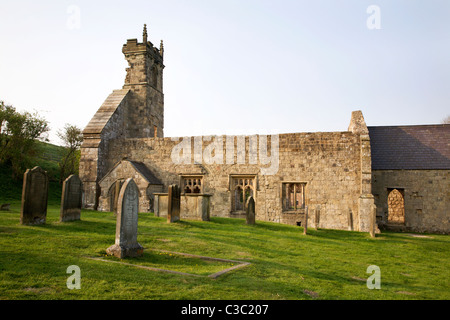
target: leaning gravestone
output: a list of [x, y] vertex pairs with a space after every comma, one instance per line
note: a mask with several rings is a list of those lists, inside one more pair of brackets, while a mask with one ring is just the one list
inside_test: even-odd
[[137, 241], [138, 218], [139, 202], [139, 190], [132, 178], [128, 178], [121, 188], [119, 195], [118, 202], [115, 244], [106, 249], [107, 255], [113, 255], [121, 259], [127, 257], [137, 257], [143, 255], [143, 248]]
[[37, 166], [32, 169], [27, 169], [24, 174], [22, 196], [20, 223], [26, 225], [32, 225], [45, 224], [47, 211], [48, 189], [48, 179], [47, 172]]
[[255, 202], [253, 196], [250, 196], [247, 201], [246, 204], [246, 224], [250, 225], [254, 225], [255, 223]]
[[81, 195], [82, 185], [81, 181], [77, 175], [71, 175], [63, 182], [61, 202], [60, 219], [61, 222], [80, 220], [81, 211], [82, 199]]
[[308, 221], [308, 206], [305, 206], [304, 222], [304, 228], [303, 232], [306, 236], [307, 232], [308, 224], [307, 225]]
[[349, 231], [353, 231], [353, 213], [351, 208], [349, 208], [348, 211], [348, 216], [347, 214], [348, 222], [348, 229]]
[[319, 228], [320, 218], [320, 205], [316, 207], [315, 212], [315, 228], [317, 229]]
[[114, 183], [113, 188], [114, 188], [111, 193], [110, 198], [110, 202], [112, 205], [112, 209], [114, 213], [115, 216], [117, 216], [117, 209], [118, 199], [120, 191], [123, 181], [121, 180], [116, 180]]
[[376, 229], [376, 206], [374, 205], [373, 204], [371, 212], [370, 221], [369, 232], [370, 236], [374, 238], [375, 237]]
[[170, 185], [168, 189], [168, 207], [167, 222], [170, 223], [175, 222], [180, 220], [180, 201], [181, 191], [178, 185]]

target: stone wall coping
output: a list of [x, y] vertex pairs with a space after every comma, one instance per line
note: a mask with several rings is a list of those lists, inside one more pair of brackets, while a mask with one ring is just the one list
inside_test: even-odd
[[285, 210], [281, 211], [281, 214], [304, 214], [306, 210], [304, 209], [298, 209], [296, 210]]
[[108, 122], [116, 111], [119, 106], [124, 100], [127, 95], [130, 91], [129, 89], [117, 89], [112, 92], [106, 99], [101, 106], [94, 115], [88, 124], [83, 131], [83, 135], [96, 134], [102, 134], [103, 130]]
[[[204, 196], [208, 197], [212, 196], [212, 194], [200, 193], [181, 193], [181, 196]], [[167, 196], [169, 194], [167, 193], [153, 193], [153, 195], [163, 196]]]

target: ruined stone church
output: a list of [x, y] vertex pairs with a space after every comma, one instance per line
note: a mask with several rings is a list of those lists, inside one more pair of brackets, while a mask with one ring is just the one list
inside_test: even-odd
[[103, 211], [116, 211], [118, 193], [122, 183], [128, 178], [133, 178], [139, 189], [139, 211], [163, 216], [167, 210], [167, 189], [170, 184], [178, 184], [182, 191], [181, 218], [207, 220], [209, 216], [232, 217], [244, 217], [247, 198], [253, 196], [256, 208], [256, 220], [302, 225], [307, 215], [307, 226], [367, 232], [372, 221], [381, 229], [421, 232], [449, 233], [450, 157], [450, 124], [428, 125], [367, 127], [361, 111], [351, 112], [348, 129], [338, 132], [291, 133], [273, 135], [181, 137], [164, 137], [164, 99], [163, 88], [164, 52], [163, 43], [157, 48], [147, 38], [147, 31], [144, 25], [143, 42], [130, 38], [123, 46], [122, 51], [129, 65], [123, 87], [110, 93], [84, 130], [79, 171], [83, 186], [83, 208]]

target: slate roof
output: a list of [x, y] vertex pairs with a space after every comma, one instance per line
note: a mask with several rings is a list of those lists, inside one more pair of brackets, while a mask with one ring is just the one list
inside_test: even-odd
[[144, 163], [135, 161], [127, 160], [128, 161], [132, 164], [135, 169], [151, 184], [161, 185], [163, 184], [148, 168]]
[[102, 183], [103, 180], [110, 175], [110, 173], [123, 163], [124, 161], [129, 162], [138, 173], [151, 184], [156, 185], [161, 185], [163, 184], [152, 172], [144, 163], [130, 160], [126, 159], [123, 159], [115, 164], [100, 180], [99, 183]]
[[450, 169], [450, 124], [442, 124], [440, 125], [386, 126], [368, 127], [371, 144], [372, 170], [425, 169]]
[[84, 134], [95, 133], [101, 133], [103, 129], [127, 94], [129, 91], [129, 89], [121, 89], [117, 90], [114, 90], [106, 99], [90, 121], [83, 131]]

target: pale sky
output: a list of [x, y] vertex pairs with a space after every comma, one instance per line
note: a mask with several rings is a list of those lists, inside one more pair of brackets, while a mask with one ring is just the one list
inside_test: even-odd
[[[258, 134], [347, 130], [352, 110], [362, 110], [368, 126], [431, 124], [440, 123], [450, 112], [450, 0], [391, 0], [387, 1], [341, 0], [276, 1], [252, 0], [77, 1], [41, 1], [0, 1], [0, 99], [20, 110], [37, 111], [50, 122], [52, 143], [60, 144], [55, 134], [66, 122], [84, 128], [112, 90], [122, 88], [127, 64], [121, 51], [127, 39], [136, 38], [141, 42], [143, 24], [147, 23], [149, 40], [156, 46], [164, 39], [164, 59], [165, 137], [224, 134]], [[368, 8], [375, 5], [379, 10], [378, 14]]]

